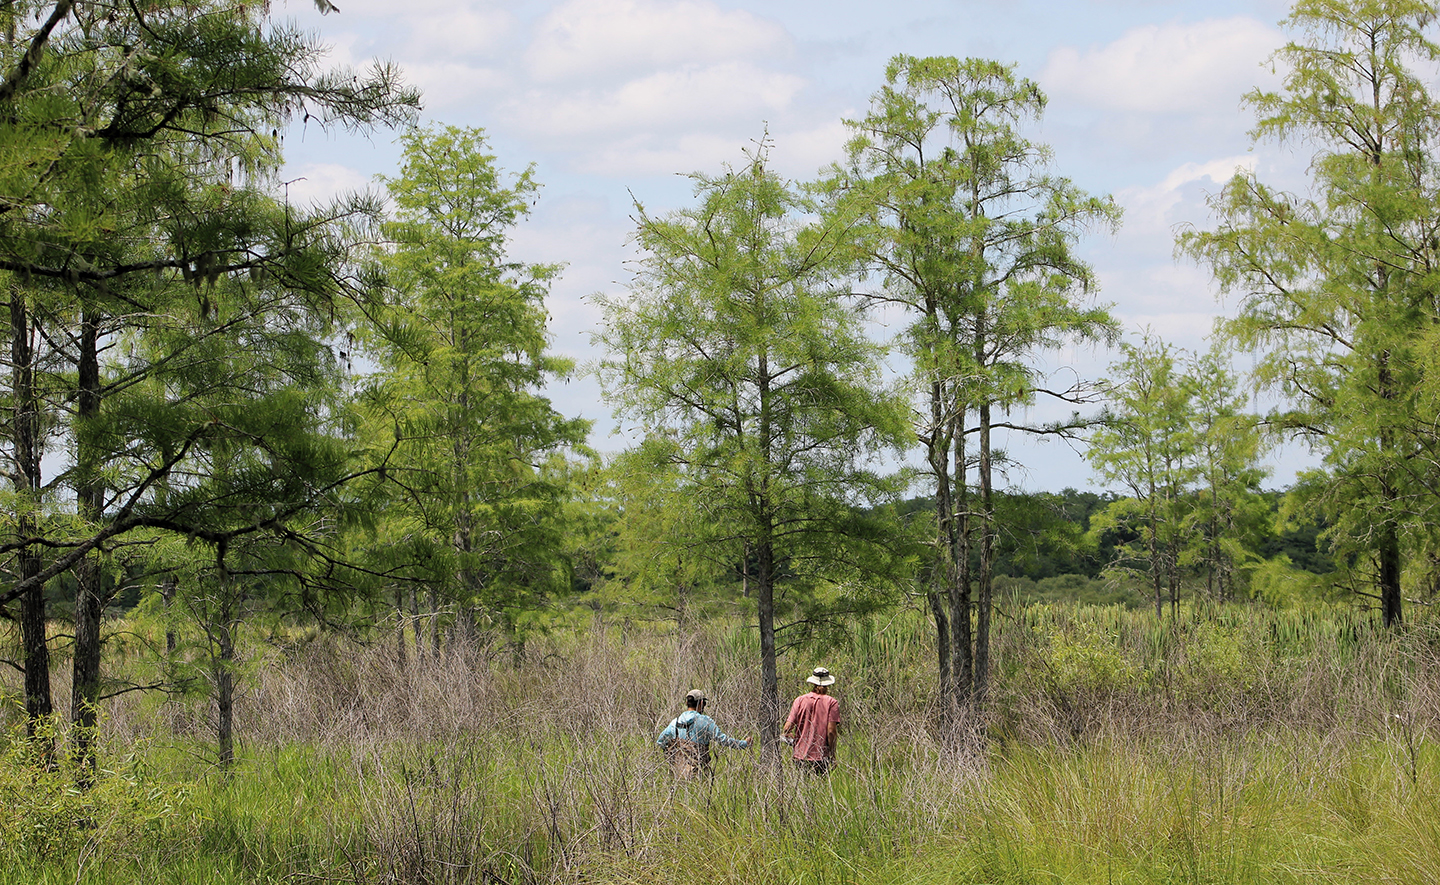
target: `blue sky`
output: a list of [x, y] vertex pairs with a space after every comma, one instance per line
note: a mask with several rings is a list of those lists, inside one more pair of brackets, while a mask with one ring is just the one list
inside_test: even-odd
[[[858, 0], [578, 0], [518, 2], [475, 0], [337, 0], [340, 12], [321, 17], [310, 0], [275, 0], [273, 14], [293, 19], [331, 47], [328, 63], [363, 67], [375, 58], [395, 61], [424, 92], [426, 121], [485, 128], [504, 167], [517, 170], [533, 162], [544, 188], [533, 215], [515, 234], [512, 252], [519, 259], [567, 264], [549, 299], [554, 350], [583, 362], [595, 358], [587, 335], [599, 317], [588, 295], [624, 291], [633, 195], [652, 213], [689, 204], [688, 171], [717, 172], [767, 129], [775, 143], [771, 166], [798, 180], [841, 158], [845, 118], [862, 115], [893, 54], [979, 56], [1013, 63], [1050, 96], [1045, 120], [1030, 136], [1054, 148], [1054, 169], [1092, 193], [1113, 195], [1126, 212], [1120, 233], [1097, 235], [1080, 246], [1101, 280], [1100, 301], [1110, 303], [1132, 341], [1146, 328], [1180, 348], [1201, 349], [1214, 317], [1225, 311], [1204, 269], [1172, 256], [1175, 228], [1210, 223], [1205, 201], [1241, 164], [1256, 169], [1268, 181], [1302, 188], [1306, 156], [1272, 145], [1251, 146], [1244, 92], [1279, 82], [1266, 59], [1286, 39], [1278, 24], [1289, 4], [1270, 0], [891, 0], [883, 3]], [[399, 153], [387, 131], [366, 138], [312, 128], [292, 128], [285, 143], [291, 198], [323, 197], [338, 190], [374, 187], [373, 176], [396, 173]], [[1081, 456], [1056, 442], [1038, 446], [1008, 442], [1025, 467], [1009, 476], [1011, 486], [1034, 490], [1097, 486]], [[627, 444], [592, 380], [582, 378], [549, 391], [560, 411], [597, 420], [595, 446], [614, 451]], [[1091, 350], [1053, 354], [1049, 367], [1095, 377], [1118, 355]], [[1306, 456], [1291, 450], [1277, 455], [1270, 486], [1287, 485]]]

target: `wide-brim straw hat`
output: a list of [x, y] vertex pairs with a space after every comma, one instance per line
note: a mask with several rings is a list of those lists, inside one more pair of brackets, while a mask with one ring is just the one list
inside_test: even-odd
[[819, 686], [828, 686], [834, 683], [835, 679], [828, 669], [824, 667], [816, 667], [813, 671], [811, 676], [807, 677], [807, 682]]

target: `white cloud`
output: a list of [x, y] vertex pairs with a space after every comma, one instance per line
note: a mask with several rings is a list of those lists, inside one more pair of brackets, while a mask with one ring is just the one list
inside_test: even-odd
[[723, 10], [710, 0], [572, 0], [551, 11], [538, 25], [536, 36], [526, 55], [533, 78], [543, 83], [584, 76], [612, 77], [641, 70], [682, 65], [703, 65], [740, 58], [771, 58], [793, 52], [791, 36], [779, 24], [740, 10]]
[[616, 177], [685, 174], [695, 171], [718, 173], [724, 163], [737, 164], [743, 160], [741, 149], [749, 146], [741, 139], [712, 133], [691, 133], [665, 137], [654, 135], [639, 135], [607, 142], [584, 154], [575, 157], [574, 172]]
[[[1246, 154], [1197, 163], [1185, 163], [1175, 168], [1157, 184], [1123, 189], [1115, 196], [1125, 210], [1124, 230], [1168, 230], [1170, 226], [1178, 222], [1195, 220], [1197, 209], [1201, 217], [1208, 212], [1192, 185], [1208, 181], [1217, 190], [1226, 183], [1240, 170], [1254, 171], [1256, 161], [1253, 155]], [[1184, 217], [1177, 217], [1176, 208], [1185, 206]]]
[[1064, 96], [1100, 109], [1155, 114], [1183, 114], [1234, 110], [1242, 94], [1273, 75], [1261, 63], [1284, 42], [1281, 32], [1253, 18], [1243, 16], [1185, 24], [1174, 23], [1133, 28], [1111, 43], [1082, 50], [1065, 46], [1052, 51], [1039, 79], [1053, 95]]
[[[719, 174], [726, 165], [741, 166], [746, 162], [743, 151], [753, 151], [757, 140], [764, 134], [762, 118], [756, 116], [753, 121], [730, 127], [726, 132], [646, 133], [597, 144], [594, 149], [576, 157], [572, 171], [619, 178], [691, 173]], [[799, 181], [813, 178], [821, 168], [843, 157], [842, 149], [847, 132], [838, 122], [828, 122], [812, 128], [778, 129], [772, 126], [769, 132], [772, 145], [768, 167], [789, 178]]]
[[322, 50], [322, 67], [329, 69], [340, 68], [366, 69], [374, 60], [360, 47], [361, 41], [359, 36], [353, 33], [340, 33], [326, 36], [320, 43]]
[[280, 183], [276, 189], [279, 196], [298, 206], [323, 204], [342, 194], [378, 189], [368, 175], [345, 165], [330, 163], [310, 163], [296, 166], [287, 166], [280, 175]]
[[713, 127], [716, 122], [753, 119], [756, 125], [786, 109], [807, 82], [802, 77], [766, 70], [748, 62], [733, 61], [707, 66], [657, 71], [608, 91], [590, 90], [553, 93], [533, 92], [507, 108], [513, 124], [534, 134], [563, 136], [636, 131], [657, 128], [674, 131], [684, 127]]
[[458, 61], [436, 61], [406, 64], [404, 68], [406, 81], [421, 89], [423, 104], [427, 113], [456, 108], [467, 109], [511, 85], [512, 80], [500, 71], [488, 68], [477, 67]]
[[461, 7], [447, 13], [412, 19], [417, 22], [410, 32], [405, 53], [409, 58], [430, 59], [436, 56], [453, 57], [465, 57], [480, 54], [493, 55], [506, 46], [507, 42], [513, 40], [517, 25], [514, 15], [505, 10]]
[[392, 0], [338, 0], [339, 12], [322, 15], [316, 9], [315, 0], [280, 0], [275, 11], [279, 17], [301, 20], [308, 24], [318, 22], [331, 27], [341, 27], [358, 20], [394, 17], [410, 17], [427, 14], [451, 14], [458, 8], [488, 4], [462, 0], [406, 0], [402, 4]]

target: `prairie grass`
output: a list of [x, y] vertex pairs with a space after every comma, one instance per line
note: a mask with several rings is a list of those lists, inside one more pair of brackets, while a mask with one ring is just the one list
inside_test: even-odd
[[1425, 624], [1388, 634], [1347, 613], [1291, 614], [1237, 608], [1192, 613], [1158, 625], [1148, 612], [1035, 605], [999, 622], [988, 716], [947, 733], [935, 702], [931, 629], [914, 613], [854, 624], [823, 647], [795, 649], [782, 660], [782, 681], [798, 693], [815, 662], [835, 670], [846, 719], [838, 768], [828, 777], [805, 777], [761, 752], [725, 751], [708, 779], [681, 784], [670, 779], [652, 742], [688, 687], [706, 688], [716, 720], [731, 735], [754, 736], [759, 693], [754, 636], [740, 625], [715, 623], [686, 631], [603, 620], [517, 648], [497, 640], [456, 644], [442, 654], [396, 655], [393, 644], [357, 645], [323, 637], [277, 645], [251, 640], [237, 719], [242, 745], [236, 769], [222, 773], [209, 762], [204, 701], [125, 695], [114, 700], [105, 720], [106, 776], [84, 814], [62, 807], [48, 826], [70, 840], [39, 851], [16, 837], [36, 821], [42, 794], [63, 791], [64, 772], [40, 773], [24, 763], [14, 738], [0, 775], [15, 786], [0, 848], [0, 883], [62, 882], [645, 883], [1143, 883], [1430, 882], [1440, 868], [1440, 632]]

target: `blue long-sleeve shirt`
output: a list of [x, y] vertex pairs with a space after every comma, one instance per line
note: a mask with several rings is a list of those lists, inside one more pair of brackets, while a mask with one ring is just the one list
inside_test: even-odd
[[712, 718], [692, 710], [687, 710], [675, 719], [662, 731], [657, 740], [659, 747], [666, 748], [677, 739], [691, 739], [704, 750], [713, 742], [722, 746], [746, 750], [751, 745], [748, 740], [732, 738], [722, 733]]

